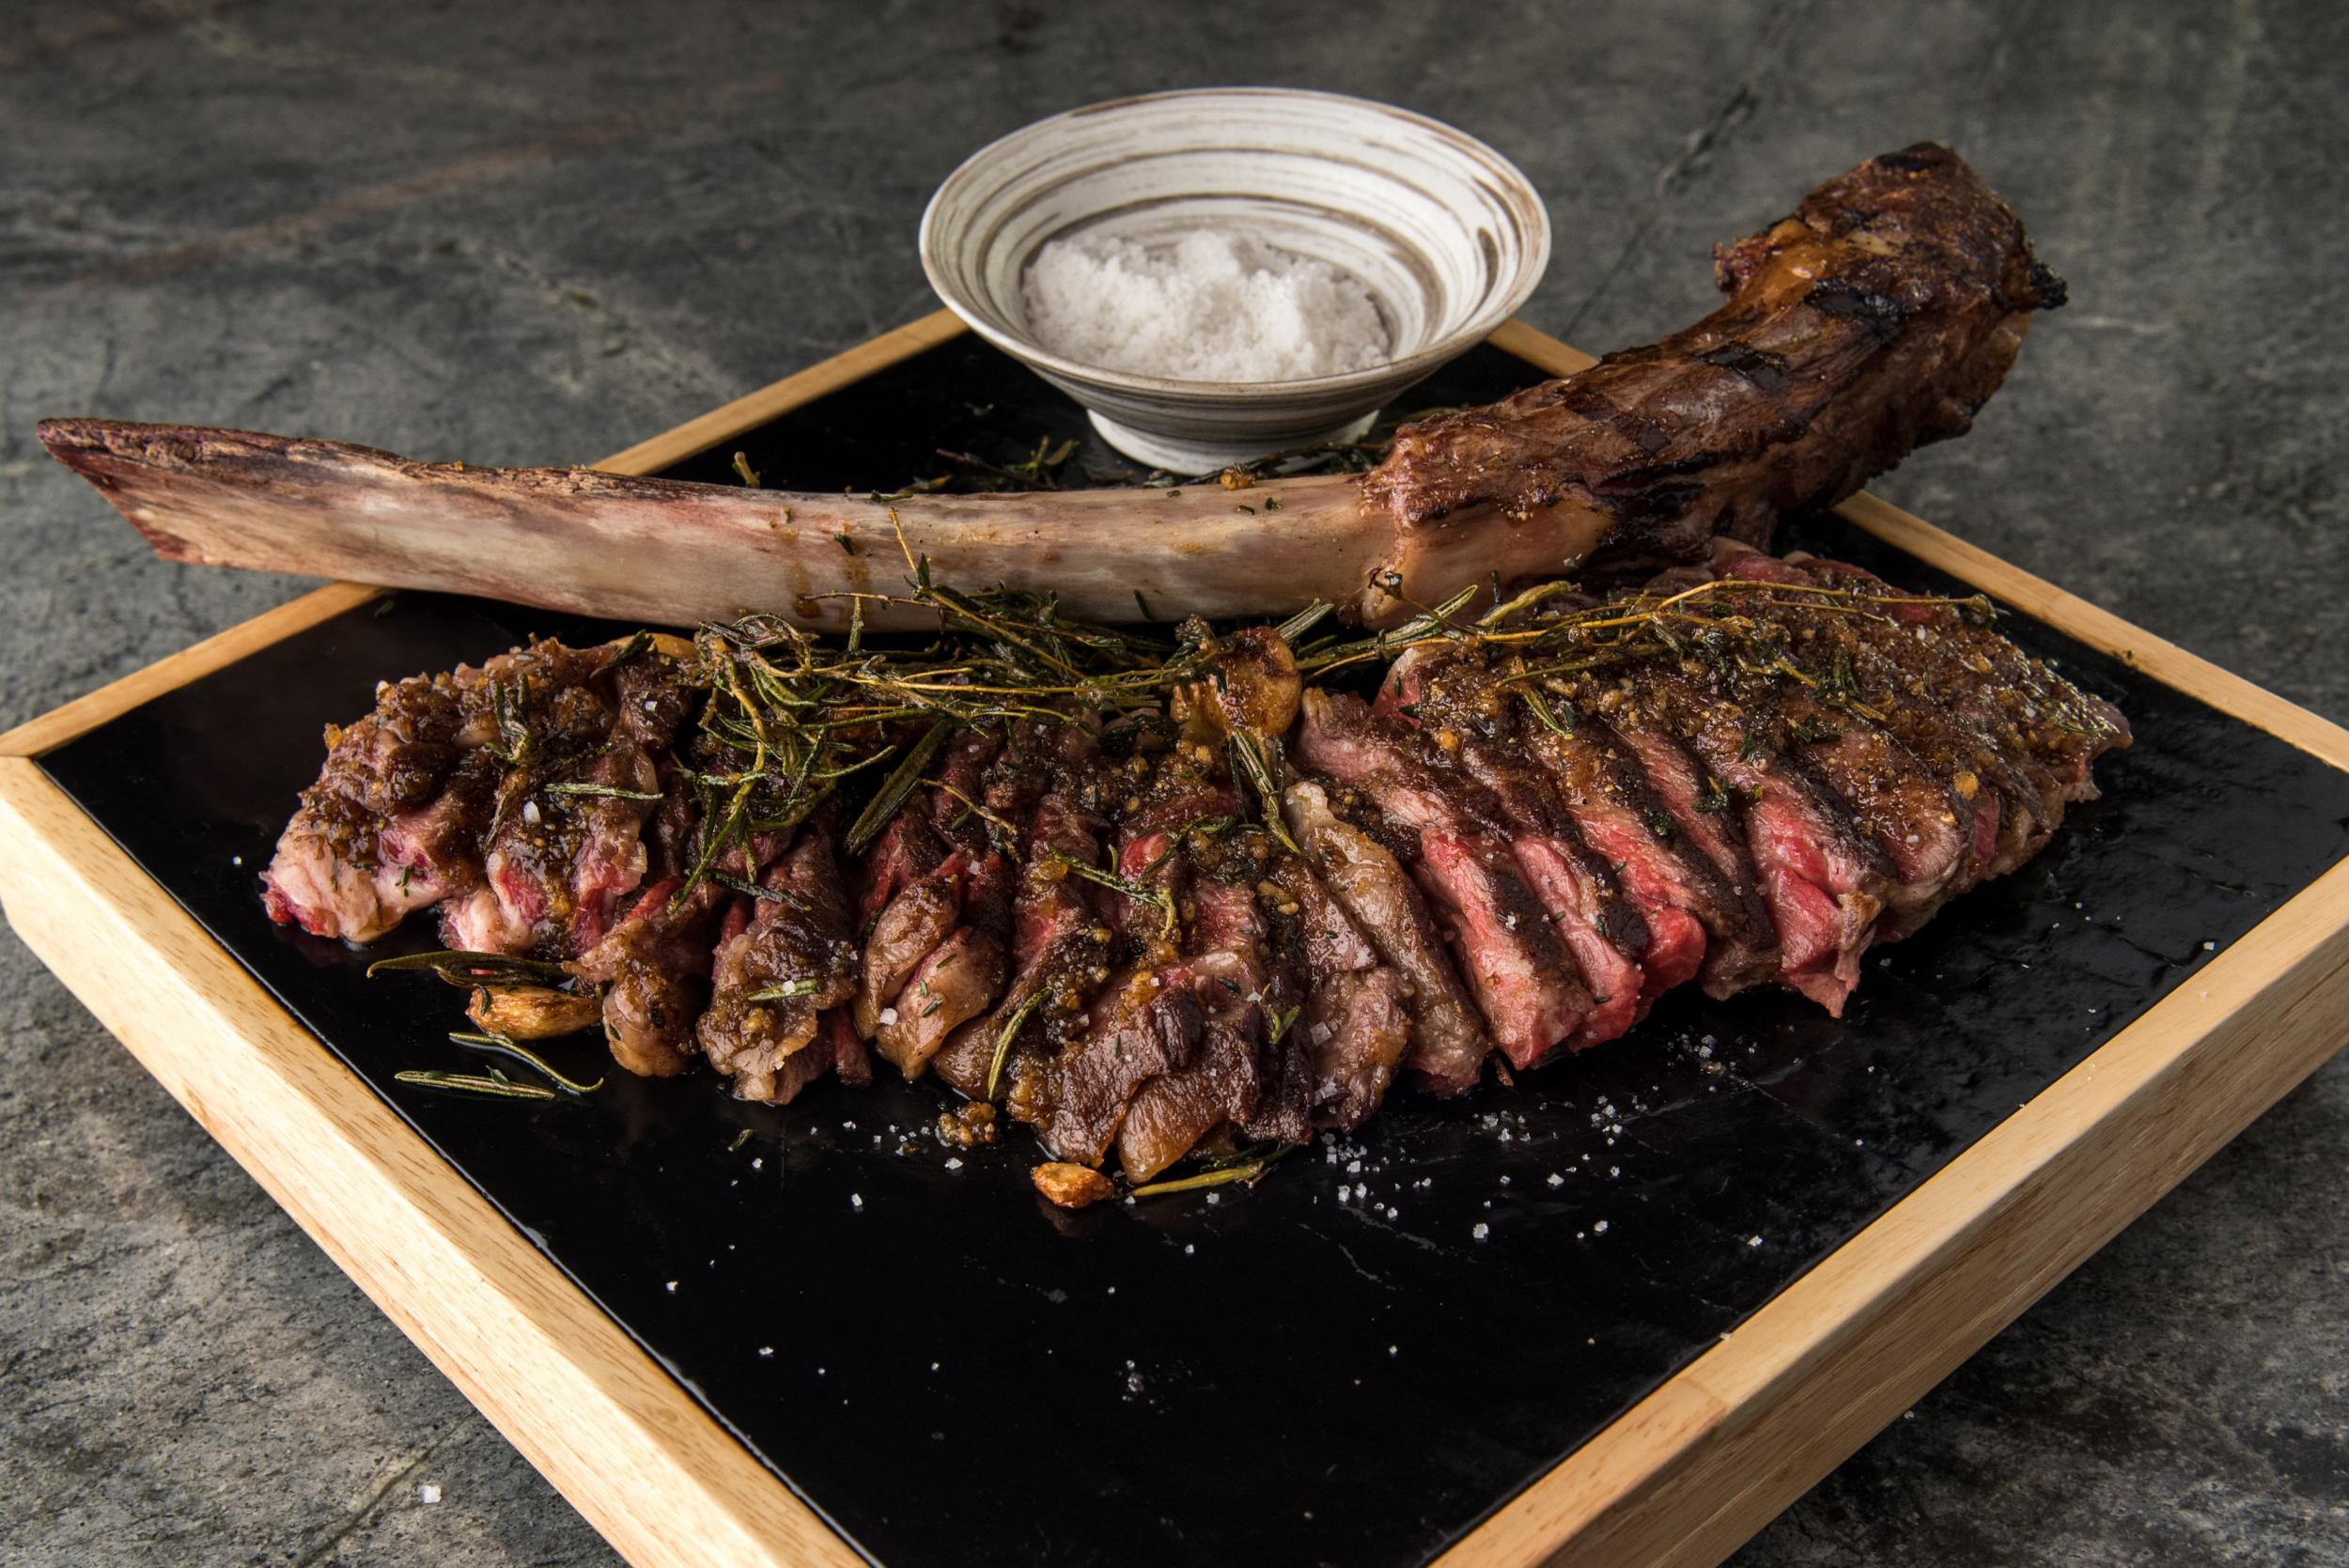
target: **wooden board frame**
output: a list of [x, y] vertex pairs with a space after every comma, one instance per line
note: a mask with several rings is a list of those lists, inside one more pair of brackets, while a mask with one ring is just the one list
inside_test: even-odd
[[[381, 590], [339, 583], [311, 593], [0, 736], [0, 905], [23, 941], [628, 1560], [641, 1568], [860, 1562], [858, 1555], [299, 1023], [41, 771], [35, 758], [142, 703], [363, 603]], [[1941, 1170], [1445, 1553], [1444, 1568], [1541, 1562], [1688, 1567], [1716, 1563], [1847, 1456], [2349, 1039], [2349, 861], [2341, 862]], [[1840, 509], [1859, 528], [2344, 770], [2349, 733], [1865, 493]], [[655, 472], [963, 332], [942, 310], [630, 448], [598, 466], [622, 473]], [[1586, 367], [1590, 357], [1514, 320], [1492, 342], [1555, 375]]]

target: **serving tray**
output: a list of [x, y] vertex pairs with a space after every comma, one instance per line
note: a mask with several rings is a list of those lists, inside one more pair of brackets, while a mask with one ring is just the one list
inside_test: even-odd
[[[2349, 735], [1865, 495], [1782, 536], [1920, 589], [1989, 592], [2016, 639], [2124, 708], [2139, 743], [2100, 765], [2106, 789], [2031, 866], [1960, 899], [1918, 937], [1870, 955], [1867, 981], [1840, 1025], [1789, 997], [1672, 998], [1626, 1040], [1447, 1104], [1400, 1093], [1362, 1133], [1294, 1155], [1261, 1184], [1061, 1215], [1027, 1190], [1032, 1139], [957, 1151], [929, 1136], [942, 1095], [928, 1085], [818, 1086], [789, 1109], [736, 1104], [709, 1079], [611, 1081], [589, 1100], [543, 1107], [440, 1097], [392, 1079], [401, 1068], [459, 1065], [453, 994], [420, 977], [362, 978], [366, 958], [426, 943], [422, 929], [365, 955], [268, 925], [253, 880], [319, 754], [319, 726], [364, 712], [376, 679], [492, 654], [533, 631], [601, 637], [609, 629], [496, 603], [327, 587], [0, 737], [0, 898], [21, 937], [633, 1563], [1321, 1561], [1354, 1564], [1715, 1562], [1950, 1370], [2349, 1037]], [[940, 446], [1006, 463], [1072, 437], [1077, 468], [1121, 468], [1060, 397], [941, 313], [627, 451], [604, 467], [729, 480], [734, 452], [801, 488], [893, 489], [941, 471]], [[1478, 402], [1588, 359], [1515, 322], [1412, 395], [1423, 405]]]

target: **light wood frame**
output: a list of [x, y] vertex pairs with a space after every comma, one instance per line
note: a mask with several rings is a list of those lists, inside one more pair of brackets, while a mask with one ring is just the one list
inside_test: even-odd
[[[320, 589], [0, 736], [0, 901], [18, 935], [630, 1561], [644, 1568], [860, 1562], [860, 1556], [319, 1043], [39, 769], [36, 757], [148, 700], [366, 601], [378, 589], [342, 583]], [[2342, 862], [1998, 1126], [1444, 1554], [1443, 1568], [1541, 1562], [1695, 1568], [1719, 1561], [2349, 1039], [2349, 861]], [[1856, 525], [2086, 643], [2348, 770], [2349, 733], [1864, 493], [1841, 508]], [[659, 470], [959, 334], [961, 324], [942, 310], [620, 453], [599, 466], [627, 474]], [[1585, 367], [1589, 357], [1513, 320], [1492, 342], [1555, 375]]]

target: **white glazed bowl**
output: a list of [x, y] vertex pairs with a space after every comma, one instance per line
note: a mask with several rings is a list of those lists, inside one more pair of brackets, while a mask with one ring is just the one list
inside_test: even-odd
[[[1492, 332], [1530, 296], [1548, 264], [1550, 236], [1547, 210], [1524, 175], [1491, 147], [1450, 127], [1388, 105], [1332, 94], [1273, 88], [1216, 88], [1159, 93], [1077, 109], [1033, 124], [979, 150], [941, 185], [921, 221], [920, 253], [932, 287], [974, 332], [1029, 365], [1084, 406], [1105, 440], [1133, 459], [1177, 473], [1201, 474], [1283, 449], [1359, 435], [1390, 399]], [[1280, 248], [1324, 261], [1361, 281], [1376, 302], [1390, 334], [1391, 363], [1336, 376], [1263, 383], [1179, 380], [1089, 366], [1046, 351], [1030, 334], [1021, 298], [1022, 274], [1045, 243], [1084, 230], [1148, 243], [1201, 224], [1239, 227]]]

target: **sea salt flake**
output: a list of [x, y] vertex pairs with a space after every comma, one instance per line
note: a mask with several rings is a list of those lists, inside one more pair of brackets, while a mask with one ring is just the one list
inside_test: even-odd
[[418, 1485], [418, 1500], [425, 1505], [437, 1505], [443, 1498], [443, 1487], [437, 1483], [425, 1483]]
[[1341, 270], [1225, 227], [1198, 227], [1148, 242], [1095, 232], [1043, 245], [1019, 286], [1030, 328], [1048, 350], [1099, 366], [1184, 380], [1292, 380], [1367, 369], [1389, 360], [1389, 336], [1370, 290]]

